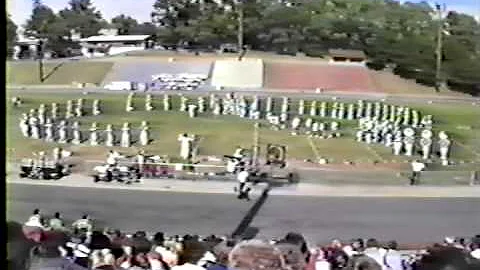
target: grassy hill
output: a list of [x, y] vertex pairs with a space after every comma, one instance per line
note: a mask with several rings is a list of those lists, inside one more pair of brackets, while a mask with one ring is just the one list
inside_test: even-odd
[[[73, 82], [99, 84], [103, 81], [104, 78], [111, 69], [113, 65], [113, 62], [88, 61], [66, 62], [54, 61], [56, 62], [44, 62], [44, 79], [43, 84], [54, 85], [69, 85]], [[6, 77], [7, 85], [29, 85], [42, 84], [39, 77], [39, 67], [37, 62], [29, 61], [23, 62], [6, 62]]]

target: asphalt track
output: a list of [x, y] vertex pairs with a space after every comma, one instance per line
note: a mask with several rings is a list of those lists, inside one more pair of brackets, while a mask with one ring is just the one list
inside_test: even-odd
[[251, 202], [239, 201], [231, 195], [119, 190], [39, 186], [8, 184], [7, 199], [7, 219], [24, 221], [34, 208], [40, 208], [49, 214], [60, 210], [68, 220], [77, 219], [82, 213], [90, 213], [99, 226], [109, 226], [127, 231], [144, 230], [151, 232], [160, 231], [172, 234], [196, 233], [202, 235], [231, 233], [236, 229], [243, 230], [248, 227], [250, 232], [258, 232], [258, 237], [281, 237], [290, 231], [302, 232], [310, 242], [325, 242], [337, 237], [347, 240], [353, 237], [375, 237], [381, 240], [397, 239], [402, 244], [435, 242], [448, 235], [469, 236], [480, 233], [480, 198], [425, 199], [419, 198], [340, 198], [269, 196], [255, 196]]

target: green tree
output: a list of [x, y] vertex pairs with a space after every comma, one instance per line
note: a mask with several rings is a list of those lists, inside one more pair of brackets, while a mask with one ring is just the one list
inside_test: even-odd
[[153, 24], [148, 22], [144, 22], [146, 23], [139, 24], [132, 28], [131, 30], [131, 34], [152, 35], [153, 36], [155, 36], [156, 35], [158, 31], [157, 27]]
[[[282, 3], [268, 6], [264, 11], [263, 31], [259, 33], [259, 37], [264, 43], [266, 48], [270, 50], [274, 50], [278, 52], [287, 53], [296, 53], [302, 45], [305, 38], [307, 28], [310, 24], [311, 17], [308, 9], [303, 5], [286, 5]], [[277, 18], [283, 18], [280, 20]]]
[[133, 31], [138, 27], [138, 23], [137, 20], [133, 19], [132, 17], [122, 14], [112, 18], [111, 23], [113, 27], [114, 28], [118, 30], [118, 34], [121, 35], [125, 35], [132, 34]]
[[[214, 45], [220, 42], [234, 42], [238, 29], [238, 15], [241, 6], [244, 16], [244, 42], [253, 48], [281, 52], [294, 53], [300, 50], [307, 54], [316, 56], [324, 55], [329, 48], [357, 49], [365, 51], [371, 64], [377, 68], [393, 67], [396, 74], [430, 85], [435, 82], [436, 66], [436, 50], [439, 21], [435, 17], [435, 9], [426, 2], [413, 3], [388, 0], [328, 0], [306, 1], [248, 0], [202, 1], [177, 0], [156, 0], [152, 17], [161, 27], [162, 41], [177, 44], [185, 42]], [[442, 76], [453, 85], [478, 82], [478, 65], [480, 58], [480, 25], [469, 15], [452, 12], [446, 18], [449, 35], [444, 36]]]
[[31, 17], [27, 21], [25, 27], [25, 33], [30, 36], [33, 36], [39, 38], [46, 38], [50, 35], [52, 31], [52, 26], [56, 23], [57, 17], [51, 8], [45, 5], [38, 1], [34, 4]]
[[11, 47], [13, 47], [17, 39], [17, 27], [16, 25], [11, 18], [10, 14], [7, 15], [6, 35], [7, 46], [10, 48]]
[[8, 14], [7, 17], [6, 33], [7, 51], [7, 55], [9, 58], [12, 54], [13, 52], [13, 48], [15, 45], [16, 40], [17, 42], [17, 27], [15, 23], [11, 19], [10, 14]]
[[82, 38], [92, 36], [98, 34], [99, 30], [108, 25], [102, 18], [101, 14], [92, 4], [90, 0], [70, 0], [68, 8], [66, 8], [60, 11], [60, 17], [66, 21], [68, 29], [72, 29], [81, 35]]

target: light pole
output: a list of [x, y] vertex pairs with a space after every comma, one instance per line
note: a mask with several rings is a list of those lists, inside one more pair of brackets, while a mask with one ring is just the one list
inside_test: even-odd
[[258, 122], [257, 121], [254, 125], [253, 145], [252, 162], [251, 166], [257, 167], [258, 163], [259, 147], [259, 139], [260, 134], [259, 133], [260, 123]]
[[238, 23], [237, 40], [237, 44], [239, 53], [239, 57], [238, 59], [240, 62], [245, 53], [244, 48], [244, 1], [246, 0], [236, 0], [235, 3], [237, 7], [237, 19]]
[[37, 47], [37, 53], [39, 72], [39, 80], [42, 84], [44, 79], [44, 74], [43, 57], [43, 47], [44, 43], [43, 40], [39, 40]]
[[437, 38], [436, 47], [436, 61], [435, 84], [435, 89], [438, 93], [440, 90], [440, 88], [443, 83], [442, 72], [443, 49], [443, 36], [444, 26], [443, 13], [444, 13], [446, 9], [445, 5], [441, 6], [440, 4], [436, 4], [436, 10], [438, 18]]

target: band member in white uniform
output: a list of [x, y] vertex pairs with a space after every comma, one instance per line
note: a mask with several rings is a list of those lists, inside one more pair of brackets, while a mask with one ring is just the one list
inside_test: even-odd
[[238, 194], [237, 198], [240, 199], [244, 199], [248, 201], [250, 200], [249, 195], [249, 193], [251, 189], [248, 183], [249, 173], [246, 169], [245, 167], [240, 167], [237, 175], [238, 187], [235, 187], [234, 190], [239, 193]]

